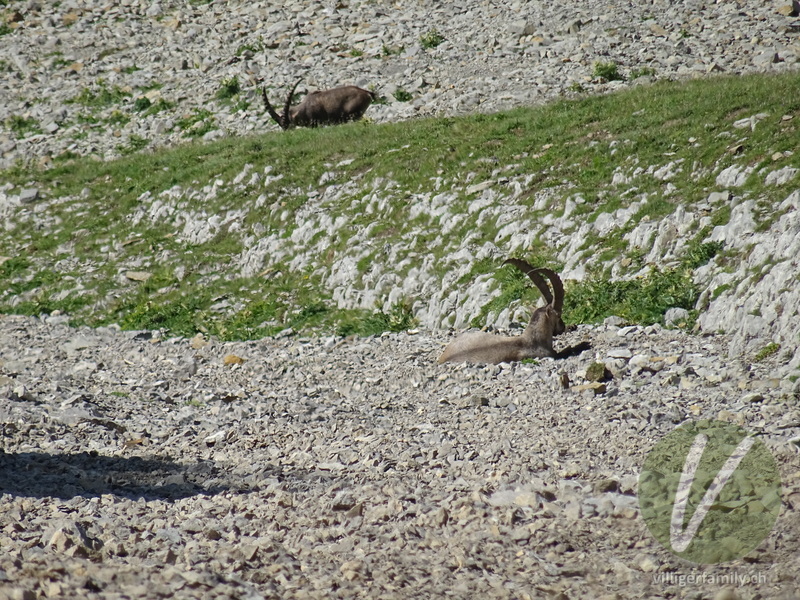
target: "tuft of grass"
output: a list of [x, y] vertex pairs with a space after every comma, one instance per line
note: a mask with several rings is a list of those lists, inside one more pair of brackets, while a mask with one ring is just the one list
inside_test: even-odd
[[446, 40], [445, 39], [444, 36], [435, 28], [430, 29], [420, 37], [420, 42], [423, 48], [427, 49], [431, 49], [436, 47]]
[[140, 112], [144, 111], [148, 109], [153, 105], [149, 98], [145, 97], [146, 96], [142, 96], [137, 98], [134, 102], [133, 108], [136, 112]]
[[594, 63], [593, 68], [593, 73], [594, 77], [602, 79], [606, 81], [624, 80], [624, 78], [618, 69], [618, 65], [613, 62], [598, 62], [600, 61]]
[[775, 343], [770, 343], [755, 354], [754, 358], [754, 362], [760, 362], [777, 353], [780, 349], [782, 345]]
[[697, 268], [706, 264], [720, 252], [725, 245], [721, 242], [707, 242], [703, 243], [695, 242], [688, 245], [687, 251], [683, 258], [683, 262], [688, 268], [693, 269]]
[[411, 93], [407, 92], [406, 90], [401, 87], [399, 87], [393, 94], [395, 98], [398, 102], [406, 102], [410, 101], [413, 97]]
[[121, 89], [117, 86], [110, 88], [100, 79], [93, 88], [86, 87], [75, 97], [66, 101], [68, 104], [73, 103], [80, 104], [87, 107], [101, 108], [105, 108], [118, 103], [131, 96], [131, 93]]
[[236, 51], [236, 56], [241, 56], [247, 53], [255, 54], [264, 51], [265, 47], [266, 47], [262, 39], [257, 42], [253, 43], [246, 43], [239, 45]]
[[633, 80], [643, 77], [654, 77], [656, 74], [656, 70], [651, 67], [640, 67], [632, 70], [630, 74], [630, 79]]
[[129, 137], [127, 145], [118, 147], [119, 152], [123, 155], [131, 154], [139, 151], [146, 147], [149, 143], [149, 140], [140, 136], [134, 134]]
[[381, 50], [381, 57], [388, 57], [396, 55], [400, 55], [405, 50], [405, 46], [388, 46], [384, 44]]
[[114, 110], [105, 120], [106, 123], [113, 126], [123, 126], [130, 122], [131, 117], [128, 115], [118, 110]]
[[228, 100], [239, 94], [241, 90], [238, 78], [234, 76], [228, 79], [223, 80], [216, 94], [217, 99], [224, 100]]
[[6, 127], [19, 137], [25, 137], [30, 135], [34, 135], [42, 133], [41, 127], [38, 121], [32, 117], [25, 117], [17, 115], [12, 115], [6, 119]]
[[215, 129], [215, 118], [212, 112], [206, 109], [194, 108], [192, 112], [180, 119], [176, 123], [176, 127], [183, 132], [184, 137], [201, 137], [206, 133]]

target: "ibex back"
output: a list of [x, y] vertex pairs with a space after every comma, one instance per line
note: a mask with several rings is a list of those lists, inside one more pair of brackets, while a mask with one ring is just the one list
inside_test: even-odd
[[273, 108], [268, 99], [266, 90], [262, 88], [262, 95], [266, 110], [279, 126], [285, 130], [295, 126], [315, 127], [320, 125], [337, 124], [360, 119], [375, 98], [375, 93], [355, 86], [345, 86], [323, 91], [318, 91], [307, 94], [301, 103], [295, 107], [291, 107], [291, 101], [295, 90], [300, 82], [299, 79], [291, 89], [285, 101], [283, 114], [279, 115]]

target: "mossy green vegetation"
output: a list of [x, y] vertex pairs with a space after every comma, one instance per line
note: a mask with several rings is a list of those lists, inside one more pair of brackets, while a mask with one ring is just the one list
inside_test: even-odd
[[778, 353], [781, 347], [780, 344], [774, 343], [770, 343], [763, 348], [757, 352], [754, 358], [755, 362], [760, 362]]
[[[498, 113], [379, 124], [364, 121], [334, 127], [280, 131], [201, 144], [198, 138], [214, 127], [214, 114], [206, 109], [190, 112], [175, 124], [187, 142], [171, 149], [153, 149], [144, 138], [121, 139], [123, 157], [106, 163], [65, 154], [47, 171], [21, 164], [0, 174], [5, 195], [36, 187], [42, 208], [35, 219], [27, 208], [8, 216], [12, 226], [0, 232], [0, 279], [0, 311], [35, 314], [61, 309], [77, 322], [93, 325], [116, 322], [127, 328], [162, 328], [183, 336], [201, 331], [227, 339], [251, 339], [290, 327], [297, 331], [369, 334], [415, 326], [415, 297], [388, 302], [389, 283], [381, 288], [380, 307], [345, 308], [326, 286], [326, 275], [345, 264], [361, 278], [365, 293], [383, 271], [402, 279], [421, 268], [451, 289], [463, 290], [478, 278], [489, 276], [496, 292], [473, 317], [478, 326], [516, 300], [535, 304], [539, 294], [525, 277], [491, 257], [472, 261], [455, 278], [447, 279], [457, 261], [450, 256], [463, 247], [475, 254], [486, 245], [505, 251], [513, 236], [505, 226], [522, 221], [537, 227], [547, 219], [564, 215], [568, 200], [579, 198], [570, 217], [582, 223], [639, 203], [627, 225], [606, 235], [585, 235], [594, 262], [585, 281], [568, 285], [564, 316], [568, 322], [593, 322], [613, 313], [640, 323], [660, 322], [667, 307], [693, 308], [699, 293], [692, 281], [693, 271], [710, 260], [736, 260], [734, 253], [706, 240], [710, 227], [690, 242], [676, 264], [657, 268], [643, 264], [649, 248], [632, 247], [623, 235], [639, 222], [657, 220], [716, 191], [715, 174], [729, 165], [800, 167], [800, 153], [774, 154], [800, 146], [800, 74], [759, 75], [643, 85], [611, 95], [588, 97]], [[235, 262], [260, 240], [271, 236], [275, 243], [269, 262], [245, 276]], [[763, 177], [752, 176], [742, 192], [760, 198], [765, 220], [771, 204], [784, 199], [789, 186], [765, 186]], [[512, 253], [534, 264], [562, 268], [546, 241], [535, 239]], [[75, 102], [115, 106], [123, 99], [118, 90], [100, 85]], [[315, 266], [301, 269], [280, 249], [302, 238]], [[734, 130], [732, 123], [755, 112], [768, 114], [754, 130]], [[731, 206], [722, 203], [712, 206], [711, 227], [728, 222]], [[322, 224], [311, 232], [303, 229], [320, 214], [339, 224], [333, 237]], [[159, 105], [125, 97], [126, 110], [148, 112]], [[608, 263], [624, 260], [630, 265], [612, 282]], [[126, 271], [150, 272], [147, 281], [128, 280]], [[661, 179], [646, 172], [651, 166], [671, 171]], [[209, 228], [190, 236], [189, 221]], [[255, 173], [260, 184], [247, 183]]]

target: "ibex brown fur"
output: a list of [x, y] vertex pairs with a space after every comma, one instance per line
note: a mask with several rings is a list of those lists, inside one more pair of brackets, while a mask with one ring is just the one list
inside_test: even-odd
[[[466, 333], [450, 343], [438, 360], [439, 363], [447, 362], [496, 363], [518, 361], [529, 358], [557, 357], [553, 345], [553, 337], [566, 331], [561, 315], [564, 297], [563, 285], [558, 275], [549, 268], [534, 268], [521, 259], [508, 259], [502, 264], [511, 264], [527, 274], [543, 295], [547, 304], [535, 310], [527, 327], [521, 335], [514, 337], [506, 337], [484, 332]], [[547, 276], [553, 288], [552, 296], [542, 275]]]
[[295, 126], [315, 127], [320, 125], [337, 124], [360, 119], [375, 98], [375, 93], [355, 86], [345, 86], [323, 91], [318, 91], [307, 94], [301, 103], [295, 107], [291, 107], [291, 102], [296, 88], [300, 81], [298, 80], [291, 89], [285, 101], [283, 114], [279, 115], [273, 108], [268, 99], [266, 89], [262, 89], [262, 95], [266, 110], [279, 126], [285, 130]]

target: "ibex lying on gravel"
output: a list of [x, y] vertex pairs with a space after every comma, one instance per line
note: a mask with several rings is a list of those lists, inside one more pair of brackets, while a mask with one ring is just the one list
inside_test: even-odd
[[[438, 360], [439, 363], [447, 362], [496, 363], [518, 361], [528, 358], [556, 357], [557, 353], [553, 350], [553, 337], [565, 332], [565, 325], [561, 317], [564, 297], [563, 285], [558, 275], [549, 268], [534, 268], [521, 259], [508, 259], [502, 264], [512, 264], [528, 275], [547, 301], [546, 306], [535, 309], [529, 324], [521, 335], [514, 337], [506, 337], [484, 332], [466, 333], [450, 343]], [[551, 282], [553, 289], [552, 295], [542, 275], [546, 276]]]
[[361, 118], [375, 98], [375, 93], [355, 86], [345, 86], [323, 91], [318, 91], [307, 94], [301, 103], [295, 107], [291, 107], [291, 101], [295, 90], [300, 82], [299, 79], [291, 89], [285, 101], [283, 114], [279, 115], [273, 108], [268, 99], [266, 89], [262, 88], [262, 96], [267, 112], [284, 131], [294, 126], [315, 127], [319, 125], [336, 124], [357, 120]]

